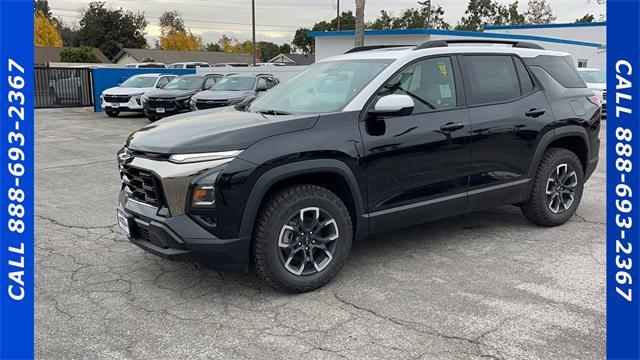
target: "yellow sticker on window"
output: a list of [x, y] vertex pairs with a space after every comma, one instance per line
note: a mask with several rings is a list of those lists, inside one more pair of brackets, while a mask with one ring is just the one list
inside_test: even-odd
[[438, 66], [440, 73], [443, 77], [448, 75], [448, 71], [447, 66], [445, 62], [440, 62], [439, 61]]

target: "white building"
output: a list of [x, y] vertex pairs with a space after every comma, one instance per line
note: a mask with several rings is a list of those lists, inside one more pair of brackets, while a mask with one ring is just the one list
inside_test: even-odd
[[[602, 22], [592, 23], [555, 24], [510, 26], [487, 26], [484, 32], [476, 32], [424, 29], [382, 30], [365, 30], [365, 46], [388, 45], [417, 45], [428, 41], [466, 38], [470, 39], [527, 41], [539, 44], [546, 49], [567, 52], [571, 54], [577, 66], [588, 67], [605, 68], [606, 48], [606, 24]], [[315, 38], [315, 54], [317, 60], [344, 53], [353, 48], [355, 31], [340, 31], [338, 32], [310, 32], [309, 35]]]

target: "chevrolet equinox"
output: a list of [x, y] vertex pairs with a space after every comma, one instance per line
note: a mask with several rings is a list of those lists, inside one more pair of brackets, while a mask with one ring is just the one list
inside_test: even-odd
[[197, 261], [223, 271], [246, 271], [251, 264], [262, 279], [275, 288], [291, 292], [305, 292], [328, 284], [346, 262], [354, 241], [371, 234], [506, 204], [518, 205], [526, 218], [544, 227], [564, 224], [579, 207], [584, 185], [598, 163], [601, 110], [598, 98], [587, 88], [568, 54], [545, 50], [533, 43], [501, 41], [488, 44], [475, 40], [439, 40], [412, 47], [360, 48], [315, 63], [248, 105], [221, 108], [174, 116], [150, 125], [130, 135], [117, 157], [123, 186], [119, 196], [118, 221], [133, 243], [151, 253], [168, 259]]

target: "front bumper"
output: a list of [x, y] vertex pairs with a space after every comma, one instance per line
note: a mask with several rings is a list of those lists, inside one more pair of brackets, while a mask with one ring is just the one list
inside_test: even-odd
[[143, 112], [143, 105], [138, 103], [135, 98], [131, 98], [128, 102], [124, 103], [112, 102], [108, 102], [101, 98], [101, 106], [102, 110], [107, 109], [117, 111], [124, 111]]
[[129, 199], [124, 190], [119, 194], [119, 207], [124, 213], [129, 223], [129, 241], [146, 251], [155, 255], [169, 260], [180, 261], [195, 261], [215, 270], [231, 272], [246, 272], [248, 265], [250, 238], [222, 239], [217, 238], [207, 231], [185, 214], [172, 217], [159, 216], [157, 208]]

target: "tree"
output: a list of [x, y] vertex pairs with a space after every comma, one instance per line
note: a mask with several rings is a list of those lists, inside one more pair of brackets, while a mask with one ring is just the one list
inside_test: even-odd
[[280, 54], [280, 48], [276, 43], [262, 41], [257, 43], [257, 47], [259, 51], [260, 55], [260, 60], [263, 62], [267, 62], [275, 57]]
[[[348, 11], [346, 12], [342, 12], [340, 18], [340, 26], [341, 30], [351, 30], [355, 29], [355, 25], [356, 21], [355, 17], [352, 11]], [[317, 23], [312, 27], [312, 31], [337, 31], [337, 18], [335, 18], [330, 21], [322, 21]]]
[[115, 9], [107, 8], [104, 2], [91, 2], [85, 11], [79, 23], [78, 40], [82, 44], [99, 48], [107, 57], [114, 58], [122, 48], [143, 48], [147, 46], [147, 42], [145, 38], [145, 31], [147, 23], [143, 13], [135, 13], [121, 9]]
[[161, 33], [165, 34], [169, 34], [177, 32], [186, 32], [187, 29], [185, 27], [184, 22], [179, 12], [176, 10], [174, 11], [166, 11], [162, 13], [159, 19], [159, 24], [161, 29]]
[[526, 13], [527, 22], [533, 24], [547, 24], [551, 23], [557, 19], [554, 15], [551, 6], [544, 0], [529, 0], [528, 5], [528, 9]]
[[595, 20], [595, 16], [591, 14], [585, 14], [582, 18], [576, 19], [576, 23], [585, 23], [594, 22]]
[[51, 21], [45, 15], [42, 11], [38, 11], [35, 16], [34, 21], [34, 40], [35, 46], [62, 47], [63, 45], [62, 39], [56, 28]]
[[161, 35], [159, 42], [161, 49], [168, 50], [195, 51], [203, 50], [204, 46], [201, 36], [193, 34], [189, 31], [187, 32], [177, 32], [170, 34], [165, 35]]
[[370, 23], [368, 27], [372, 29], [379, 30], [388, 30], [393, 29], [393, 25], [394, 19], [393, 15], [386, 10], [381, 10], [380, 15], [374, 22]]
[[286, 43], [279, 47], [279, 53], [285, 54], [289, 54], [292, 53], [292, 46]]
[[48, 3], [48, 0], [35, 0], [34, 3], [34, 15], [38, 15], [36, 14], [41, 13], [48, 19], [52, 19], [52, 13]]
[[218, 43], [221, 48], [223, 52], [232, 52], [233, 48], [233, 39], [226, 35], [222, 35], [220, 39], [219, 38]]
[[513, 2], [515, 3], [511, 3], [506, 6], [496, 4], [497, 8], [497, 16], [493, 24], [500, 25], [521, 25], [526, 23], [525, 14], [519, 13], [518, 9], [519, 5], [518, 1]]
[[148, 56], [144, 58], [140, 61], [144, 63], [145, 62], [155, 62], [155, 59], [153, 58], [154, 57]]
[[208, 43], [204, 46], [204, 50], [210, 52], [221, 52], [222, 50], [221, 46], [217, 43]]
[[313, 39], [308, 35], [309, 29], [301, 28], [296, 30], [292, 43], [295, 47], [303, 52], [303, 53], [308, 54], [310, 53], [313, 45]]
[[61, 62], [78, 63], [98, 63], [100, 62], [97, 57], [93, 52], [91, 48], [86, 46], [83, 46], [79, 48], [65, 48], [60, 51], [60, 58]]
[[498, 13], [497, 4], [490, 0], [470, 0], [465, 13], [466, 16], [462, 17], [459, 23], [456, 27], [457, 30], [478, 31], [482, 31], [483, 26], [487, 24], [493, 24]]

